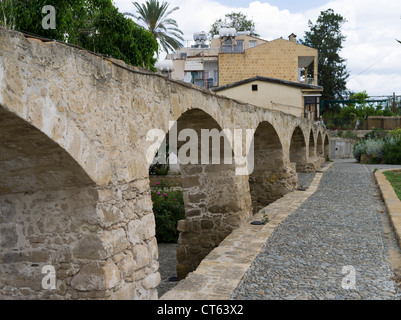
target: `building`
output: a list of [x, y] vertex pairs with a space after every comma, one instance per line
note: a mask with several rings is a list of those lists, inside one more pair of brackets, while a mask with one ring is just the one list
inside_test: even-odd
[[207, 38], [206, 32], [194, 33], [195, 44], [190, 47], [182, 48], [175, 53], [166, 57], [172, 61], [173, 69], [170, 75], [172, 79], [180, 80], [213, 90], [218, 94], [241, 101], [274, 110], [278, 110], [297, 116], [318, 120], [320, 116], [320, 99], [323, 88], [318, 85], [318, 50], [298, 43], [293, 33], [286, 39], [281, 38], [271, 41], [251, 36], [249, 32], [238, 32], [231, 28], [223, 28], [218, 35], [210, 41], [210, 45], [206, 44]]
[[172, 60], [174, 68], [171, 74], [172, 79], [180, 80], [197, 85], [204, 88], [218, 87], [218, 71], [219, 47], [211, 47], [206, 44], [207, 38], [206, 32], [194, 33], [194, 38], [195, 44], [190, 47], [181, 48], [175, 53], [167, 55], [166, 59]]
[[[281, 38], [268, 42], [262, 43], [253, 47], [249, 47], [240, 52], [220, 52], [219, 57], [219, 84], [220, 86], [259, 76], [317, 85], [317, 72], [318, 50], [297, 43], [295, 34], [291, 34], [288, 40]], [[308, 74], [308, 69], [313, 69], [313, 78], [305, 78], [305, 74]], [[235, 37], [231, 38], [227, 37], [225, 41], [234, 41]]]
[[[248, 32], [237, 32], [232, 28], [220, 29], [220, 34], [210, 41], [210, 45], [206, 44], [207, 40], [207, 32], [199, 32], [194, 34], [195, 45], [183, 48], [172, 54], [167, 55], [166, 59], [172, 60], [174, 68], [171, 74], [172, 79], [180, 80], [207, 88], [220, 86], [259, 76], [317, 85], [317, 68], [318, 50], [296, 43], [296, 35], [292, 34], [286, 40], [282, 38], [270, 41], [251, 36]], [[313, 69], [313, 77], [306, 79], [304, 74], [308, 74], [308, 69]]]
[[213, 89], [218, 95], [222, 95], [239, 101], [243, 101], [250, 104], [273, 110], [278, 110], [288, 114], [313, 120], [318, 120], [320, 116], [320, 99], [323, 88], [319, 86], [297, 82], [293, 82], [284, 80], [258, 76], [222, 86]]

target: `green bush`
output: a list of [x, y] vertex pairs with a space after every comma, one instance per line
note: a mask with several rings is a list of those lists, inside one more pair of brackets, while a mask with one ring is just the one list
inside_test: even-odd
[[351, 130], [347, 130], [344, 136], [345, 138], [357, 140], [358, 138], [356, 133], [355, 133]]
[[329, 123], [327, 126], [327, 127], [329, 130], [333, 130], [336, 129], [336, 125], [333, 123]]
[[361, 156], [362, 154], [366, 154], [372, 162], [376, 163], [397, 164], [401, 164], [401, 129], [397, 129], [387, 132], [381, 129], [376, 129], [371, 132], [365, 135], [365, 138], [354, 145], [353, 153], [358, 162], [360, 162]]
[[385, 141], [382, 139], [377, 140], [373, 139], [367, 139], [365, 143], [365, 151], [367, 156], [373, 161], [379, 163], [383, 160], [385, 144]]
[[365, 134], [364, 138], [367, 139], [376, 139], [383, 138], [387, 133], [388, 132], [380, 128], [375, 128], [370, 132], [366, 134]]
[[366, 143], [365, 145], [366, 140], [361, 140], [361, 141], [355, 144], [353, 148], [353, 154], [355, 159], [359, 162], [362, 154], [366, 154]]
[[397, 128], [397, 129], [392, 130], [388, 132], [387, 137], [393, 137], [395, 139], [401, 139], [401, 129]]
[[384, 153], [384, 162], [388, 164], [401, 164], [401, 140], [400, 138], [396, 139], [392, 138], [390, 138], [385, 142]]
[[177, 224], [179, 220], [185, 219], [185, 211], [183, 197], [183, 192], [180, 190], [172, 190], [164, 183], [157, 182], [157, 187], [152, 190], [151, 193], [153, 205], [153, 211], [155, 216], [156, 230], [156, 237], [158, 242], [167, 243], [177, 243], [179, 233], [177, 230]]

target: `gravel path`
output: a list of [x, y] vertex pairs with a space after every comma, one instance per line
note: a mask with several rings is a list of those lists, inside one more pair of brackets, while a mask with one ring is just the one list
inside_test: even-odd
[[[388, 222], [387, 211], [381, 199], [372, 173], [374, 169], [391, 168], [398, 166], [356, 164], [354, 160], [340, 160], [324, 173], [317, 191], [285, 220], [279, 225], [256, 258], [233, 294], [232, 299], [401, 299], [401, 292], [396, 285], [394, 271], [390, 263], [389, 251], [395, 252], [400, 257], [400, 251]], [[301, 179], [306, 185], [311, 179], [311, 175], [303, 175]]]
[[161, 281], [158, 287], [158, 294], [159, 298], [165, 293], [173, 288], [178, 282], [173, 281], [169, 281], [169, 278], [176, 277], [176, 268], [177, 260], [176, 258], [177, 244], [165, 243], [158, 243], [159, 261], [159, 270], [161, 277]]

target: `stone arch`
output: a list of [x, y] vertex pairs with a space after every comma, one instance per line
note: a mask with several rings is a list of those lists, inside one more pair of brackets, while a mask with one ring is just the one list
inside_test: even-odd
[[[98, 194], [94, 183], [78, 163], [59, 145], [38, 129], [0, 106], [0, 189], [0, 284], [0, 297], [8, 297], [28, 299], [49, 298], [78, 298], [76, 283], [73, 278], [80, 268], [90, 260], [97, 260], [102, 253], [93, 242], [91, 247], [83, 248], [80, 237], [90, 236], [92, 232], [84, 227], [95, 222]], [[42, 286], [42, 268], [47, 265], [54, 266], [58, 280], [54, 290], [45, 290]]]
[[178, 222], [179, 235], [177, 253], [177, 275], [181, 280], [190, 272], [194, 271], [199, 264], [221, 241], [250, 216], [250, 199], [246, 202], [246, 190], [248, 186], [243, 177], [236, 175], [235, 165], [231, 145], [223, 130], [217, 122], [211, 115], [200, 109], [196, 108], [184, 111], [167, 133], [167, 140], [171, 142], [178, 138], [176, 150], [180, 168], [185, 208], [185, 219]]
[[296, 170], [297, 172], [301, 172], [303, 171], [306, 164], [306, 155], [307, 157], [306, 146], [305, 137], [303, 132], [301, 128], [298, 126], [294, 129], [291, 139], [290, 146], [290, 162], [295, 163], [296, 163]]
[[257, 213], [261, 209], [280, 198], [293, 189], [296, 182], [296, 174], [294, 169], [291, 165], [289, 166], [285, 163], [283, 153], [283, 148], [277, 132], [273, 125], [265, 121], [259, 124], [254, 134], [254, 170], [249, 176], [249, 184], [252, 201], [253, 213]]
[[323, 144], [322, 135], [320, 131], [318, 133], [316, 149], [316, 156], [319, 157], [323, 157]]
[[316, 155], [316, 149], [315, 138], [314, 134], [313, 129], [310, 130], [309, 145], [309, 157], [310, 159], [315, 157]]
[[330, 149], [329, 136], [326, 134], [325, 136], [323, 148], [323, 154], [325, 160], [329, 155], [330, 151]]

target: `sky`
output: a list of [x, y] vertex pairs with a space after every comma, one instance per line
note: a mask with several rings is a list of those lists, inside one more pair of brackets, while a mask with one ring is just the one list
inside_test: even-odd
[[[347, 60], [347, 69], [350, 75], [347, 81], [347, 88], [354, 92], [361, 92], [365, 90], [371, 96], [392, 95], [394, 91], [397, 95], [401, 95], [401, 45], [396, 39], [401, 40], [401, 0], [335, 0], [331, 1], [317, 0], [263, 0], [255, 1], [233, 0], [169, 0], [171, 9], [178, 5], [179, 9], [170, 15], [177, 21], [179, 28], [184, 32], [185, 46], [191, 41], [194, 32], [204, 31], [208, 32], [213, 22], [219, 18], [223, 18], [226, 13], [241, 11], [256, 22], [256, 31], [262, 38], [270, 41], [282, 37], [286, 39], [291, 33], [295, 33], [298, 39], [304, 39], [305, 31], [309, 31], [308, 21], [315, 23], [321, 11], [331, 8], [337, 13], [342, 15], [347, 21], [342, 27], [342, 33], [347, 37], [340, 55]], [[135, 8], [131, 0], [113, 0], [121, 12], [127, 12], [135, 13]], [[146, 0], [136, 0], [143, 4]], [[165, 56], [161, 55], [161, 60]]]

